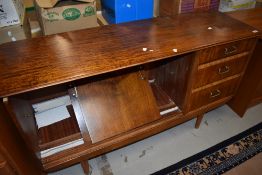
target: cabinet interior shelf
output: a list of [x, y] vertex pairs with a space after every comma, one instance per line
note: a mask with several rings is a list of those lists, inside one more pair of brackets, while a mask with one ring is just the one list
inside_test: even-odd
[[75, 140], [82, 139], [79, 127], [74, 113], [72, 105], [70, 105], [66, 107], [69, 113], [70, 113], [70, 117], [57, 122], [47, 126], [39, 128], [38, 132], [39, 138], [39, 146], [40, 150], [44, 150], [59, 146]]

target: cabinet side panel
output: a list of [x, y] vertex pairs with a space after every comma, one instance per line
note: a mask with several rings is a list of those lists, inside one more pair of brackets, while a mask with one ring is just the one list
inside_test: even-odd
[[34, 153], [30, 152], [26, 146], [17, 129], [13, 123], [8, 113], [5, 109], [1, 98], [0, 107], [0, 147], [2, 154], [4, 154], [7, 159], [8, 163], [12, 166], [19, 175], [33, 175], [44, 174], [41, 169], [41, 165], [39, 160], [34, 156]]
[[40, 157], [39, 153], [39, 149], [38, 145], [39, 143], [37, 127], [34, 115], [34, 111], [32, 106], [30, 102], [27, 100], [17, 97], [12, 97], [4, 99], [4, 104], [10, 117], [11, 117], [14, 123], [18, 129], [21, 135], [26, 141], [26, 143], [29, 149], [33, 152], [35, 152], [38, 157]]
[[256, 88], [262, 88], [260, 87], [262, 86], [259, 87], [259, 83], [261, 83], [262, 71], [261, 66], [262, 68], [262, 56], [261, 52], [262, 46], [262, 40], [260, 39], [257, 43], [256, 47], [250, 60], [243, 78], [241, 82], [238, 90], [236, 94], [233, 98], [228, 104], [238, 115], [243, 116], [248, 107], [252, 101], [253, 97], [254, 98], [260, 99], [258, 97], [259, 93], [257, 92], [262, 91]]
[[149, 71], [149, 79], [155, 79], [156, 83], [167, 93], [167, 95], [171, 97], [175, 102], [178, 107], [183, 110], [185, 107], [186, 100], [187, 96], [187, 92], [190, 85], [190, 77], [192, 70], [194, 55], [195, 54], [192, 53], [169, 59], [168, 61], [164, 61], [157, 65]]

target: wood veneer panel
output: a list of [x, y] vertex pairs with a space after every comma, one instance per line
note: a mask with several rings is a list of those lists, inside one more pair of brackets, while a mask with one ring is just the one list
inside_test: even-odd
[[157, 103], [157, 107], [158, 106], [160, 111], [161, 111], [165, 110], [169, 108], [176, 107], [176, 105], [174, 101], [157, 85], [154, 83], [150, 83], [151, 88]]
[[34, 112], [33, 108], [31, 104], [28, 100], [18, 97], [9, 97], [11, 98], [7, 98], [3, 99], [4, 103], [5, 106], [15, 125], [18, 129], [21, 135], [26, 142], [27, 145], [30, 150], [37, 155], [38, 155], [39, 151], [38, 142], [38, 135], [35, 118], [34, 116]]
[[[105, 26], [89, 29], [43, 37], [11, 43], [7, 43], [0, 46], [0, 97], [8, 96], [41, 88], [71, 81], [99, 74], [154, 61], [193, 51], [210, 46], [228, 42], [257, 36], [259, 33], [253, 33], [254, 28], [244, 24], [221, 13], [190, 13], [175, 16], [171, 18], [166, 17], [139, 21], [116, 25]], [[145, 52], [141, 50], [145, 47], [154, 51]], [[208, 30], [209, 25], [213, 27], [213, 30]], [[179, 52], [172, 51], [175, 47]]]
[[22, 138], [17, 129], [14, 125], [12, 121], [10, 116], [6, 110], [4, 105], [1, 101], [0, 104], [0, 152], [5, 156], [6, 160], [10, 166], [12, 166], [19, 175], [26, 175], [43, 174], [41, 165], [39, 159], [38, 160], [34, 154], [34, 153], [27, 148], [25, 142]]
[[227, 57], [238, 54], [244, 52], [248, 51], [252, 48], [254, 40], [250, 39], [252, 40], [244, 40], [230, 43], [213, 47], [201, 50], [198, 53], [199, 60], [199, 64], [203, 64], [208, 63], [212, 61]]
[[[262, 57], [261, 51], [262, 47], [262, 35], [260, 35], [260, 39], [258, 41], [253, 54], [247, 67], [247, 69], [245, 75], [244, 75], [239, 88], [236, 94], [233, 98], [229, 103], [229, 105], [238, 115], [242, 117], [249, 106], [251, 106], [261, 102], [262, 100], [262, 79], [261, 81], [262, 73], [262, 61], [261, 57]], [[240, 21], [256, 28], [261, 31], [262, 29], [262, 8], [255, 8], [257, 9], [253, 9], [228, 13], [228, 15]]]
[[191, 102], [189, 106], [190, 106], [190, 110], [194, 110], [206, 105], [210, 104], [221, 99], [231, 96], [235, 93], [237, 85], [238, 85], [240, 78], [238, 77], [233, 79], [232, 79], [216, 85], [192, 93]]
[[[254, 9], [244, 10], [232, 12], [226, 13], [233, 18], [245, 23], [261, 31], [262, 31], [262, 8], [256, 8]], [[262, 36], [261, 37], [262, 39]]]
[[243, 55], [245, 56], [235, 56], [235, 59], [233, 56], [233, 59], [222, 59], [218, 61], [214, 64], [212, 63], [208, 63], [203, 66], [205, 68], [201, 68], [201, 66], [198, 67], [198, 72], [197, 70], [196, 76], [193, 87], [195, 89], [213, 82], [221, 80], [226, 78], [240, 73], [244, 71], [244, 67], [245, 68], [248, 61], [248, 54]]
[[122, 75], [118, 75], [114, 77], [108, 78], [83, 85], [77, 87], [77, 92], [79, 101], [92, 142], [95, 143], [120, 134], [156, 120], [160, 118], [160, 116], [154, 97], [146, 79], [141, 79], [141, 74], [137, 72], [133, 72]]
[[38, 130], [39, 136], [39, 145], [41, 150], [43, 150], [57, 146], [67, 143], [71, 141], [76, 140], [82, 138], [80, 132], [79, 126], [78, 126], [76, 118], [74, 114], [73, 108], [70, 104], [70, 106], [67, 106], [67, 108], [70, 113], [70, 117], [50, 125], [43, 127]]
[[188, 88], [189, 78], [189, 76], [192, 71], [192, 65], [194, 61], [194, 53], [189, 53], [191, 54], [187, 54], [180, 56], [171, 58], [167, 60], [155, 63], [152, 68], [149, 68], [148, 73], [149, 79], [154, 80], [155, 80], [155, 84], [161, 88], [176, 104], [180, 109], [184, 109], [184, 104], [186, 100], [186, 96]]
[[261, 98], [258, 96], [262, 95], [261, 91], [262, 87], [261, 85], [262, 79], [261, 80], [262, 74], [262, 68], [261, 70], [262, 64], [261, 53], [262, 45], [262, 41], [260, 38], [255, 48], [254, 52], [246, 69], [246, 71], [241, 82], [238, 90], [236, 94], [233, 98], [228, 104], [238, 115], [242, 117], [247, 109], [251, 103], [255, 103], [251, 100], [255, 99], [259, 100], [256, 102], [259, 102]]

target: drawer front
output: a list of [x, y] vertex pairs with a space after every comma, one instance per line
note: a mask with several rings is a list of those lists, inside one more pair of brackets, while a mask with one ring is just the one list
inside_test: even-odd
[[221, 45], [205, 49], [199, 51], [199, 64], [203, 64], [216, 60], [220, 58], [223, 58], [241, 53], [247, 51], [249, 51], [252, 47], [253, 42], [255, 42], [255, 40], [244, 40], [240, 41], [234, 42], [227, 44]]
[[241, 73], [243, 71], [248, 59], [248, 56], [243, 56], [239, 58], [235, 58], [231, 60], [227, 61], [227, 59], [224, 59], [225, 61], [222, 60], [217, 63], [213, 64], [211, 63], [206, 66], [199, 66], [195, 80], [193, 87], [193, 88], [197, 88], [210, 83], [221, 80], [230, 76]]
[[217, 85], [212, 86], [208, 88], [204, 89], [194, 92], [192, 92], [190, 107], [190, 110], [193, 110], [202, 106], [204, 106], [216, 101], [234, 94], [239, 81], [239, 76], [238, 78], [232, 79]]

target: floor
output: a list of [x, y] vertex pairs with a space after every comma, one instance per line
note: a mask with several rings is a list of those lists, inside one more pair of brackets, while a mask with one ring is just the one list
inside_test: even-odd
[[[262, 104], [261, 104], [249, 109], [243, 118], [239, 118], [229, 107], [225, 105], [206, 114], [199, 129], [194, 129], [194, 124], [195, 120], [193, 120], [141, 141], [96, 158], [89, 161], [91, 168], [90, 174], [95, 175], [147, 175], [193, 155], [231, 137], [261, 122], [262, 122]], [[48, 175], [84, 175], [80, 165], [76, 165], [55, 173], [51, 173]]]

